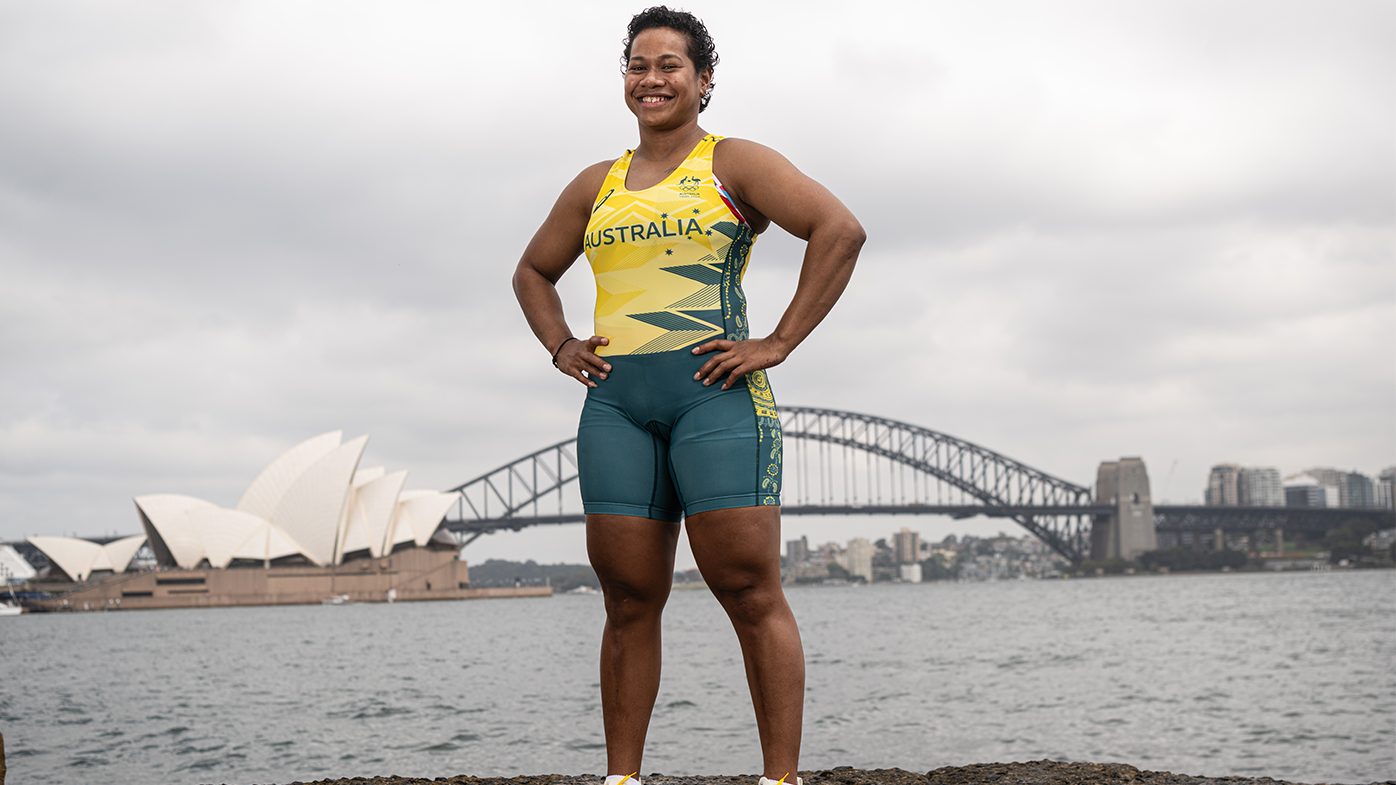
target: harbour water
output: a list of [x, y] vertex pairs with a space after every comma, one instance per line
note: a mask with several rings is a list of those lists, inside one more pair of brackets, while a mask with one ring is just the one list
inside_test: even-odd
[[[1148, 577], [975, 584], [904, 584], [790, 589], [809, 664], [802, 766], [926, 769], [947, 765], [1046, 758], [1129, 763], [1140, 768], [1210, 776], [1267, 776], [1301, 782], [1368, 782], [1396, 777], [1396, 571]], [[11, 782], [140, 784], [259, 783], [370, 775], [436, 776], [604, 772], [596, 661], [603, 612], [599, 596], [563, 596], [541, 599], [36, 615], [0, 620], [0, 718]], [[644, 771], [674, 775], [751, 773], [759, 770], [759, 749], [735, 637], [707, 591], [675, 591], [665, 616], [665, 680], [651, 728]]]

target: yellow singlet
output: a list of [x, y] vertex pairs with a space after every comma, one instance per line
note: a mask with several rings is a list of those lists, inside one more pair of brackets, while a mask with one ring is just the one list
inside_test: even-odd
[[712, 172], [712, 154], [720, 136], [706, 135], [678, 168], [659, 184], [640, 191], [627, 191], [625, 182], [633, 151], [627, 151], [610, 169], [595, 201], [584, 244], [596, 281], [595, 334], [609, 338], [610, 344], [597, 349], [598, 356], [651, 354], [685, 349], [714, 337], [741, 341], [748, 337], [746, 306], [741, 284], [755, 236]]

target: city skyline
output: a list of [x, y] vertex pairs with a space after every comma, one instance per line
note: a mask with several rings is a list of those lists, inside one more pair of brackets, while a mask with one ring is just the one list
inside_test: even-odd
[[1346, 471], [1330, 467], [1311, 466], [1294, 473], [1283, 473], [1274, 466], [1242, 466], [1236, 463], [1222, 463], [1213, 466], [1203, 496], [1204, 504], [1224, 506], [1286, 506], [1390, 509], [1396, 506], [1396, 466], [1385, 467], [1374, 476], [1355, 471]]

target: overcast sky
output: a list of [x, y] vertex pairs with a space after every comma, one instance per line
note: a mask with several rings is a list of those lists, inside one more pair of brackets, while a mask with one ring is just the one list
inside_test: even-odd
[[[372, 436], [362, 464], [410, 470], [407, 488], [447, 488], [574, 433], [584, 389], [556, 373], [527, 328], [508, 286], [515, 261], [561, 189], [583, 166], [617, 156], [638, 139], [621, 97], [620, 38], [637, 2], [82, 2], [15, 0], [0, 7], [0, 535], [138, 533], [133, 495], [180, 492], [230, 507], [264, 464], [300, 440], [333, 429]], [[844, 301], [772, 378], [779, 402], [869, 412], [956, 435], [1083, 485], [1101, 460], [1143, 455], [1158, 499], [1199, 501], [1211, 465], [1226, 461], [1277, 466], [1286, 475], [1317, 465], [1374, 473], [1396, 461], [1396, 5], [1389, 2], [888, 2], [772, 4], [715, 0], [691, 8], [708, 22], [722, 58], [705, 130], [767, 143], [835, 192], [863, 222], [870, 236]], [[747, 283], [755, 332], [771, 329], [792, 293], [802, 247], [775, 227], [756, 244]], [[465, 556], [583, 561], [580, 525], [484, 537]], [[1003, 524], [929, 519], [870, 522], [786, 519], [786, 537], [880, 537], [905, 524], [934, 536]], [[561, 286], [576, 335], [589, 335], [593, 288], [583, 260]]]

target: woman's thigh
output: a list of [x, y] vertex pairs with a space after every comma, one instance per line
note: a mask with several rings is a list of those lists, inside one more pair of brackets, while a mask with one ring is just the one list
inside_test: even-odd
[[648, 603], [663, 602], [667, 597], [673, 581], [673, 569], [679, 530], [679, 523], [626, 515], [587, 515], [586, 524], [587, 549], [590, 560], [610, 604], [630, 600]]
[[717, 510], [696, 514], [686, 520], [688, 538], [695, 560], [709, 587], [716, 593], [731, 592], [739, 593], [755, 589], [780, 591], [780, 508], [776, 506], [750, 506]]

